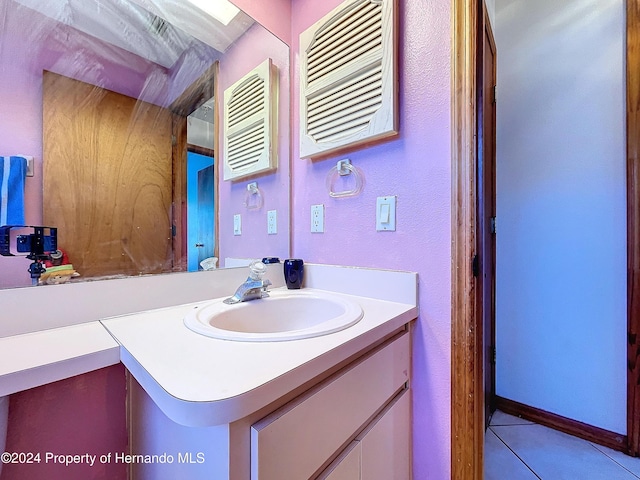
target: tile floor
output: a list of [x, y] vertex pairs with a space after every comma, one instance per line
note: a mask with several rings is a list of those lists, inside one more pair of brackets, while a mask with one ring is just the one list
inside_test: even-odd
[[531, 422], [496, 411], [485, 434], [485, 480], [608, 480], [640, 480], [640, 458], [632, 458], [621, 453]]

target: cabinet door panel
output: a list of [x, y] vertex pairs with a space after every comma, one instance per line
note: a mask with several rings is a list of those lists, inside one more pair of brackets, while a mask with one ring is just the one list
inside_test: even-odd
[[361, 442], [362, 453], [361, 478], [368, 480], [407, 480], [411, 479], [410, 450], [411, 427], [410, 422], [410, 399], [409, 390], [404, 390], [357, 439]]
[[361, 442], [354, 441], [344, 451], [316, 480], [360, 480], [361, 453]]
[[398, 131], [397, 8], [397, 0], [347, 0], [302, 33], [300, 39], [300, 158], [318, 158], [366, 143], [397, 135]]
[[340, 447], [365, 426], [366, 422], [396, 394], [408, 380], [410, 349], [409, 334], [406, 333], [348, 369], [301, 396], [252, 426], [251, 431], [251, 480], [297, 480], [310, 477], [339, 451]]

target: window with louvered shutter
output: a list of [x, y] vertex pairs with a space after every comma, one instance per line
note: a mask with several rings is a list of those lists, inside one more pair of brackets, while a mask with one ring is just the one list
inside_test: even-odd
[[224, 180], [234, 180], [277, 169], [277, 150], [276, 146], [277, 130], [277, 117], [278, 79], [277, 68], [272, 63], [271, 59], [268, 59], [224, 91], [224, 145], [223, 150]]
[[348, 0], [300, 35], [301, 68], [300, 93], [300, 158], [310, 158], [324, 156], [360, 144], [397, 134], [397, 83], [396, 0]]

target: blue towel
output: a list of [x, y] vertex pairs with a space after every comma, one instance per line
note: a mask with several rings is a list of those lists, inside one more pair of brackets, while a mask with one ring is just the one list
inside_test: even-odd
[[9, 157], [0, 157], [0, 226], [7, 225], [24, 225], [24, 190], [27, 167], [27, 159], [22, 156], [11, 156]]

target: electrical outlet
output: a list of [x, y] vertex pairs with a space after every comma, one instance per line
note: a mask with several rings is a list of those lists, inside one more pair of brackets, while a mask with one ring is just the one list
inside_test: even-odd
[[324, 205], [321, 204], [317, 205], [311, 205], [311, 233], [324, 233]]
[[277, 211], [275, 210], [271, 210], [267, 212], [267, 226], [268, 234], [277, 234]]
[[242, 232], [241, 223], [241, 216], [240, 214], [236, 214], [234, 215], [233, 224], [233, 228], [234, 236], [240, 236]]

